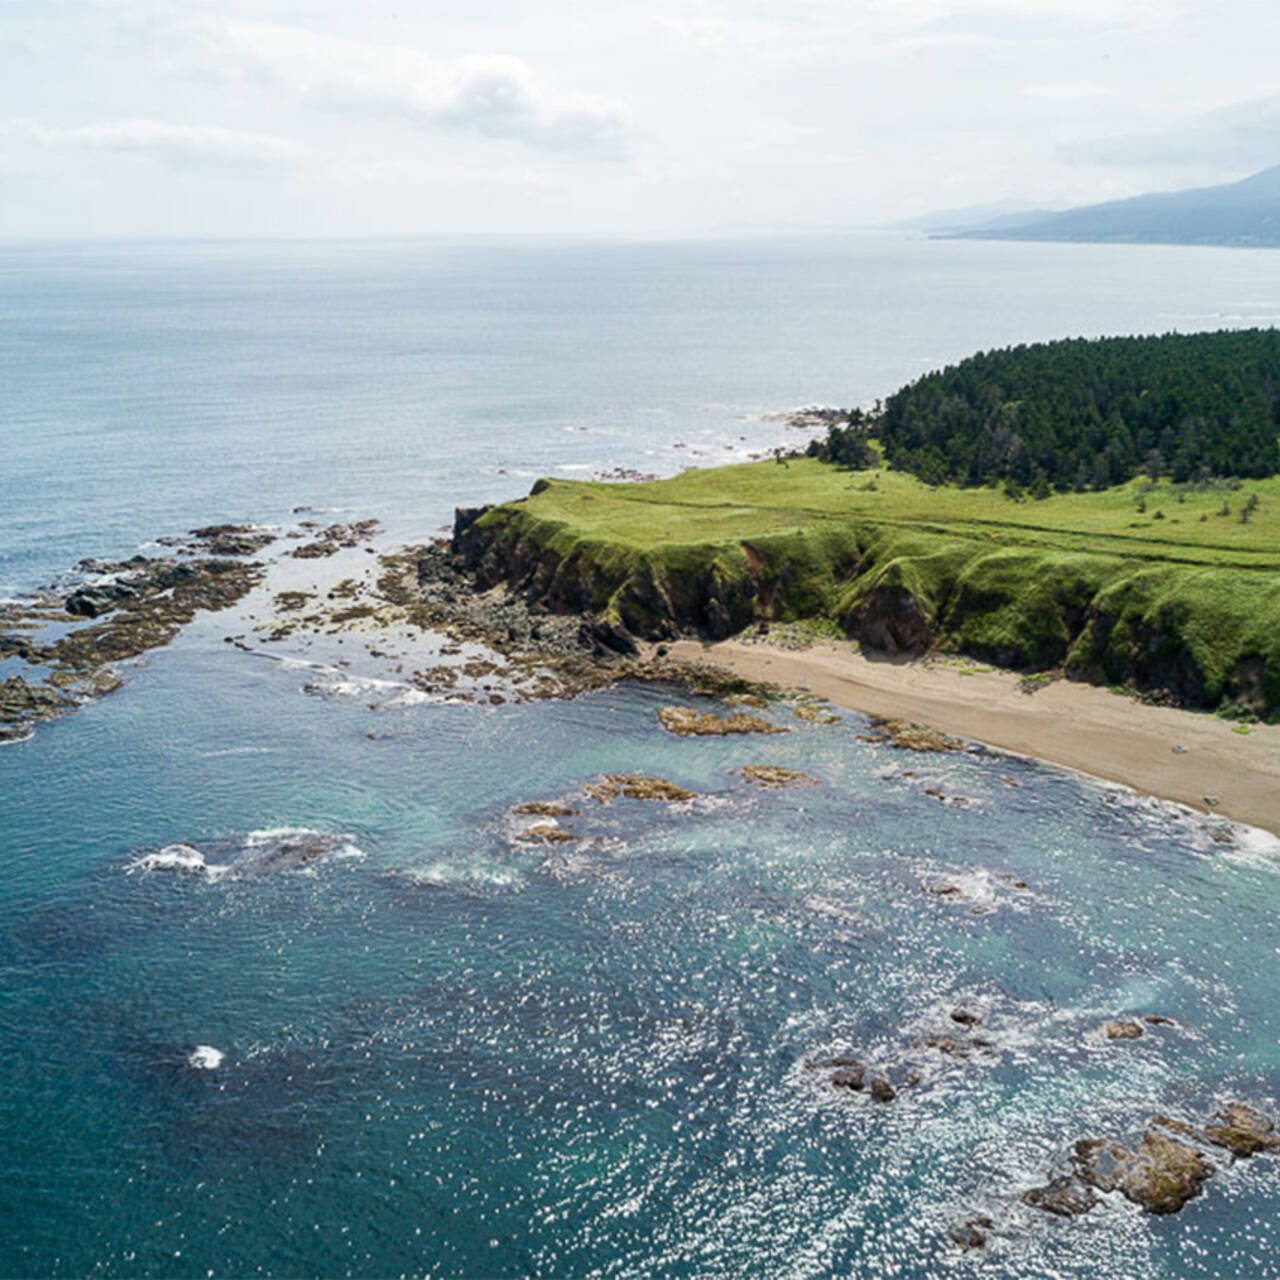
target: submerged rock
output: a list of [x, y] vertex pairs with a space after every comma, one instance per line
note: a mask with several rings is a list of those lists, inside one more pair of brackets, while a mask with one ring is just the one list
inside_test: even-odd
[[517, 838], [526, 841], [536, 841], [546, 844], [568, 843], [578, 839], [575, 835], [561, 828], [553, 822], [543, 822], [534, 824], [518, 833]]
[[823, 725], [829, 725], [841, 723], [841, 716], [832, 711], [827, 707], [819, 703], [804, 702], [797, 705], [792, 709], [795, 717], [805, 722]]
[[872, 724], [875, 732], [875, 740], [894, 748], [927, 752], [946, 753], [966, 750], [964, 742], [938, 730], [899, 719], [887, 718], [873, 718]]
[[987, 1233], [994, 1229], [994, 1222], [990, 1217], [979, 1216], [962, 1223], [953, 1225], [949, 1230], [949, 1238], [955, 1243], [966, 1250], [977, 1250], [985, 1247], [988, 1237]]
[[742, 734], [776, 734], [788, 732], [785, 728], [745, 712], [733, 712], [722, 717], [711, 713], [701, 713], [687, 707], [669, 706], [659, 709], [658, 718], [663, 727], [676, 736], [724, 736]]
[[276, 535], [253, 525], [220, 524], [192, 530], [192, 537], [203, 544], [203, 549], [209, 554], [221, 556], [246, 556], [255, 555], [276, 540]]
[[741, 777], [747, 782], [768, 790], [779, 790], [791, 786], [817, 784], [817, 779], [798, 771], [775, 765], [757, 765], [743, 766], [731, 771]]
[[289, 553], [292, 557], [303, 559], [324, 558], [334, 555], [341, 550], [355, 548], [372, 538], [381, 524], [377, 519], [367, 519], [346, 524], [331, 525], [321, 530], [313, 540], [295, 548]]
[[590, 785], [585, 788], [587, 794], [600, 803], [608, 803], [619, 796], [636, 800], [657, 800], [673, 803], [695, 799], [695, 793], [661, 778], [644, 775], [610, 774], [600, 783]]
[[862, 1091], [865, 1085], [867, 1068], [862, 1063], [854, 1063], [837, 1071], [831, 1077], [830, 1082], [834, 1087], [857, 1091]]
[[1088, 1188], [1074, 1178], [1065, 1176], [1056, 1179], [1045, 1185], [1029, 1189], [1020, 1196], [1022, 1203], [1050, 1214], [1063, 1217], [1078, 1216], [1087, 1213], [1097, 1205], [1098, 1197]]

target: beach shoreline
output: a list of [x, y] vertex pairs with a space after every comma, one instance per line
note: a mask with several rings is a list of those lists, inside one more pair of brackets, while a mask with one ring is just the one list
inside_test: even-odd
[[1028, 694], [1017, 673], [979, 665], [868, 656], [850, 642], [822, 642], [798, 650], [760, 639], [738, 637], [716, 642], [681, 640], [669, 645], [670, 658], [710, 663], [744, 679], [802, 689], [850, 711], [904, 719], [1003, 750], [1052, 763], [1280, 835], [1280, 726], [1259, 724], [1242, 733], [1230, 722], [1203, 712], [1149, 705], [1089, 684], [1059, 679]]

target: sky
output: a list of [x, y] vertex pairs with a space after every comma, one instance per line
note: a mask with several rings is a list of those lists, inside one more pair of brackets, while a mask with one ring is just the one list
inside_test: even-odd
[[1013, 0], [985, 4], [922, 0], [182, 0], [0, 0], [0, 237], [309, 236], [544, 233], [675, 236], [859, 228], [942, 209], [1001, 202], [1054, 209], [1152, 190], [1225, 182], [1280, 162], [1280, 6], [1273, 0]]

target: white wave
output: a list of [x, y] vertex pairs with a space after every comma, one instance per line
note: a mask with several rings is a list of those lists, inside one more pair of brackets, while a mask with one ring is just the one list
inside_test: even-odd
[[418, 705], [431, 700], [431, 695], [404, 682], [370, 677], [354, 677], [345, 675], [339, 678], [312, 680], [303, 685], [303, 692], [323, 697], [345, 697], [376, 701], [379, 707], [398, 707]]
[[143, 856], [137, 859], [125, 869], [128, 874], [144, 871], [167, 870], [189, 873], [203, 873], [209, 870], [202, 852], [190, 845], [178, 843], [165, 846], [160, 850]]
[[198, 1045], [187, 1057], [188, 1065], [195, 1069], [204, 1070], [215, 1070], [220, 1067], [225, 1059], [225, 1054], [213, 1046], [205, 1045]]
[[285, 669], [305, 669], [337, 674], [335, 670], [331, 665], [311, 660], [290, 656], [278, 656], [277, 659]]
[[239, 756], [275, 753], [278, 748], [259, 746], [239, 746], [205, 751], [200, 754], [204, 757], [208, 758], [228, 756]]
[[34, 736], [34, 728], [28, 726], [20, 736], [12, 737], [0, 738], [0, 746], [7, 746], [18, 745], [30, 741]]
[[398, 876], [412, 884], [425, 887], [483, 886], [501, 889], [517, 888], [524, 880], [515, 870], [437, 861], [422, 867], [408, 869], [398, 872]]
[[1264, 829], [1237, 823], [1228, 824], [1234, 843], [1221, 849], [1222, 854], [1237, 863], [1261, 868], [1272, 871], [1280, 871], [1280, 837]]
[[340, 836], [304, 827], [281, 826], [273, 828], [256, 829], [249, 832], [244, 839], [245, 851], [292, 842], [312, 840], [324, 846], [324, 853], [331, 857], [350, 859], [363, 859], [368, 855], [345, 835]]

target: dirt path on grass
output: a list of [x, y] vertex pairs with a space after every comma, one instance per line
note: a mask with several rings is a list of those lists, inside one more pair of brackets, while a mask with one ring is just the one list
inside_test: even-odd
[[710, 661], [746, 678], [805, 689], [847, 709], [913, 721], [992, 746], [1059, 764], [1280, 834], [1280, 725], [1251, 726], [1247, 735], [1212, 715], [1145, 705], [1094, 686], [1061, 680], [1030, 694], [1022, 692], [1017, 674], [903, 660], [868, 658], [848, 644], [821, 644], [802, 650], [785, 649], [764, 641], [734, 639], [712, 644], [684, 640], [670, 646], [673, 658]]

